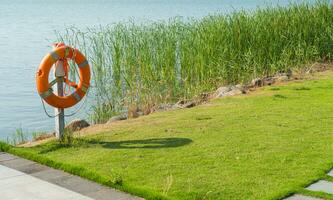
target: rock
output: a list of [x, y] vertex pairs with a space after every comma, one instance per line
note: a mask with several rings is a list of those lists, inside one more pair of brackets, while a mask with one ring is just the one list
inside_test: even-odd
[[176, 105], [175, 103], [172, 107], [173, 111], [175, 109], [181, 109], [182, 107], [182, 106], [176, 103]]
[[271, 85], [275, 83], [275, 79], [277, 78], [274, 77], [264, 77], [266, 78], [262, 79], [262, 86]]
[[44, 140], [48, 138], [54, 137], [55, 136], [55, 132], [53, 133], [44, 133], [37, 136], [33, 139], [33, 141], [37, 141]]
[[313, 65], [309, 67], [308, 72], [307, 70], [306, 74], [309, 74], [317, 72], [322, 72], [332, 68], [333, 66], [332, 64], [322, 63], [314, 63]]
[[274, 76], [270, 76], [263, 78], [262, 79], [258, 78], [252, 80], [250, 85], [248, 86], [253, 88], [257, 87], [260, 87], [268, 85], [272, 85], [277, 81], [284, 81], [289, 80], [292, 75], [292, 74], [291, 70], [286, 73], [285, 72], [279, 73], [278, 73]]
[[288, 69], [286, 73], [286, 76], [290, 79], [293, 75], [293, 71], [290, 69]]
[[199, 95], [200, 101], [201, 102], [203, 102], [208, 101], [210, 94], [208, 93], [202, 93]]
[[191, 108], [195, 106], [196, 106], [196, 102], [192, 101], [190, 101], [188, 102], [183, 105], [183, 108]]
[[185, 101], [183, 100], [181, 100], [179, 101], [171, 107], [174, 109], [183, 108], [183, 106], [185, 103]]
[[172, 109], [172, 104], [162, 104], [158, 106], [158, 109], [161, 110], [165, 110]]
[[175, 105], [169, 104], [160, 104], [159, 106], [154, 109], [154, 111], [158, 112], [163, 111], [170, 110], [178, 108], [179, 107], [175, 107], [176, 103]]
[[128, 118], [137, 118], [144, 115], [144, 112], [142, 111], [131, 111], [133, 112], [128, 112]]
[[88, 121], [77, 119], [72, 121], [64, 128], [67, 130], [72, 132], [81, 130], [82, 129], [91, 125], [87, 122]]
[[226, 93], [224, 96], [232, 96], [236, 95], [243, 94], [243, 92], [241, 88], [237, 88], [235, 87], [233, 88], [232, 89], [232, 90]]
[[247, 86], [240, 84], [239, 84], [235, 86], [237, 89], [241, 90], [242, 93], [245, 94], [249, 91], [248, 90]]
[[196, 106], [196, 102], [194, 101], [189, 101], [182, 100], [178, 101], [175, 105], [172, 106], [173, 109], [180, 108], [190, 108]]
[[107, 121], [107, 125], [108, 124], [118, 121], [125, 120], [127, 119], [127, 116], [125, 115], [120, 115], [112, 117]]
[[277, 73], [276, 73], [275, 77], [286, 76], [290, 79], [292, 77], [293, 73], [291, 69], [287, 69], [286, 71], [281, 71]]
[[142, 111], [138, 111], [137, 114], [139, 116], [143, 116], [144, 114], [144, 112]]
[[284, 81], [288, 81], [289, 79], [290, 78], [286, 75], [282, 76], [277, 77], [277, 80], [283, 82]]
[[224, 94], [226, 94], [232, 90], [230, 86], [223, 86], [225, 87], [221, 87], [217, 89], [214, 96], [217, 97], [222, 97], [226, 95]]
[[256, 78], [251, 81], [251, 85], [249, 86], [256, 87], [262, 87], [263, 85], [263, 80], [259, 78]]
[[180, 100], [175, 104], [180, 105], [181, 105], [185, 104], [185, 100]]
[[135, 105], [129, 105], [127, 109], [127, 118], [137, 118], [138, 116], [137, 111], [140, 109]]
[[228, 96], [232, 96], [246, 93], [246, 88], [244, 86], [240, 85], [235, 85], [237, 86], [227, 86], [221, 87], [217, 89], [213, 96], [215, 97], [213, 98], [219, 98]]

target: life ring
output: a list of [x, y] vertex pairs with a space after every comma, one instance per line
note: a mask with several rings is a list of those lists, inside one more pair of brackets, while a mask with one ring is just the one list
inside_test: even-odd
[[[56, 108], [68, 108], [73, 106], [79, 102], [86, 94], [90, 85], [90, 67], [88, 62], [84, 55], [78, 50], [68, 46], [61, 45], [45, 56], [41, 62], [38, 69], [36, 76], [37, 90], [41, 98], [50, 105]], [[71, 59], [75, 61], [79, 69], [79, 73], [80, 79], [79, 83], [71, 86], [77, 89], [73, 93], [67, 96], [59, 96], [53, 93], [52, 87], [58, 80], [56, 79], [50, 83], [49, 80], [49, 74], [52, 67], [57, 61], [62, 60], [66, 60]], [[70, 81], [69, 80], [65, 81], [65, 83]]]

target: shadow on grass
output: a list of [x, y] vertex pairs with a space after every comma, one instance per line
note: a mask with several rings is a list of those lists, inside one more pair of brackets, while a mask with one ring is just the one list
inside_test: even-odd
[[115, 149], [149, 149], [170, 148], [174, 148], [179, 147], [190, 144], [193, 140], [186, 138], [155, 138], [140, 140], [130, 140], [109, 142], [107, 141], [103, 141], [95, 139], [80, 139], [76, 138], [71, 145], [66, 145], [58, 143], [54, 143], [46, 146], [39, 150], [39, 154], [44, 154], [62, 149], [67, 148], [88, 148], [95, 147], [100, 145], [104, 148]]
[[191, 139], [185, 138], [150, 138], [152, 139], [138, 140], [133, 140], [119, 141], [109, 142], [94, 140], [89, 141], [89, 144], [98, 145], [100, 145], [105, 148], [116, 149], [150, 149], [169, 148], [173, 148], [183, 146], [191, 143], [192, 141]]
[[80, 148], [88, 147], [88, 145], [86, 145], [86, 142], [82, 140], [80, 140], [74, 139], [75, 143], [71, 144], [62, 144], [58, 142], [57, 142], [40, 147], [42, 148], [39, 150], [39, 154], [44, 154], [55, 151], [62, 149], [71, 148], [75, 148], [82, 147]]

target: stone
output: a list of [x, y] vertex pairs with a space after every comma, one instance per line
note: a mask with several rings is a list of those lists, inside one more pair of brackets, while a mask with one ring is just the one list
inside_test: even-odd
[[[182, 107], [182, 106], [176, 103], [176, 104], [173, 105], [171, 109], [181, 109]], [[158, 110], [161, 111], [163, 110]]]
[[171, 104], [163, 104], [159, 105], [156, 109], [156, 111], [163, 111], [173, 109], [173, 105]]
[[328, 175], [333, 177], [333, 168], [328, 174]]
[[243, 94], [243, 93], [242, 89], [238, 88], [231, 88], [233, 89], [229, 92], [224, 95], [227, 96], [233, 96]]
[[65, 130], [67, 130], [71, 132], [73, 132], [78, 131], [82, 129], [90, 126], [90, 125], [87, 121], [78, 119], [71, 121], [65, 128]]
[[137, 118], [143, 114], [140, 113], [143, 113], [141, 109], [136, 106], [129, 106], [127, 112], [127, 117], [128, 119], [133, 118]]
[[306, 72], [306, 74], [309, 74], [318, 72], [322, 72], [327, 70], [331, 68], [332, 68], [333, 65], [332, 64], [322, 63], [314, 63], [313, 65], [309, 67], [309, 68]]
[[183, 105], [183, 108], [191, 108], [195, 106], [196, 106], [196, 102], [194, 101], [190, 101], [186, 103]]
[[140, 116], [138, 112], [136, 111], [128, 111], [128, 116], [129, 120], [131, 118], [138, 118]]
[[232, 96], [246, 93], [246, 90], [244, 86], [240, 85], [235, 85], [237, 86], [227, 86], [221, 87], [217, 89], [213, 96], [215, 98], [220, 98], [228, 96]]
[[172, 106], [173, 109], [182, 108], [190, 108], [196, 106], [196, 102], [194, 101], [189, 101], [182, 100], [178, 101], [174, 106]]
[[53, 133], [44, 133], [39, 135], [35, 138], [34, 139], [33, 141], [38, 141], [47, 139], [55, 136], [55, 132], [51, 132]]
[[239, 85], [234, 86], [242, 92], [242, 94], [246, 94], [248, 91], [248, 90], [247, 86], [241, 84], [237, 84]]
[[262, 81], [262, 86], [271, 85], [273, 85], [275, 82], [275, 78], [273, 77], [265, 77]]
[[127, 119], [127, 115], [119, 115], [117, 116], [112, 117], [107, 121], [107, 125], [108, 124], [119, 121], [126, 120]]
[[277, 80], [281, 82], [288, 81], [289, 79], [290, 78], [286, 75], [281, 76], [277, 77]]
[[137, 114], [139, 116], [143, 116], [144, 114], [144, 112], [142, 111], [138, 111]]
[[307, 189], [312, 191], [316, 191], [328, 193], [329, 194], [333, 194], [333, 182], [325, 181], [326, 180], [321, 180], [313, 184], [306, 188]]
[[180, 100], [175, 104], [181, 105], [185, 104], [185, 100]]
[[286, 73], [286, 76], [290, 79], [293, 75], [293, 71], [290, 69], [288, 69]]
[[172, 106], [174, 109], [181, 108], [183, 108], [183, 106], [185, 103], [185, 101], [183, 100], [179, 100], [177, 103]]
[[200, 101], [204, 102], [208, 100], [210, 95], [209, 93], [202, 93], [198, 96], [200, 97]]
[[221, 97], [226, 96], [224, 95], [231, 91], [231, 87], [229, 86], [223, 86], [225, 87], [221, 87], [217, 89], [214, 96], [217, 97]]
[[289, 80], [292, 76], [293, 75], [293, 71], [290, 69], [285, 70], [287, 71], [282, 70], [284, 71], [278, 71], [280, 72], [276, 73], [275, 77], [286, 76], [287, 76]]
[[263, 80], [259, 78], [256, 78], [251, 81], [251, 85], [249, 86], [256, 87], [262, 87], [263, 85]]
[[297, 194], [294, 195], [284, 199], [285, 200], [323, 200], [318, 198], [306, 196]]

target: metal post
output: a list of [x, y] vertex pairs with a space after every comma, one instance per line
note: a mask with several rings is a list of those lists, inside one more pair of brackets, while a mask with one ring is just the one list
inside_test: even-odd
[[[64, 65], [63, 61], [60, 60], [56, 62], [55, 71], [55, 76], [57, 80], [56, 89], [58, 97], [59, 96], [64, 96], [63, 88], [65, 72], [64, 73], [63, 63]], [[64, 135], [65, 122], [64, 115], [64, 109], [56, 108], [55, 109], [55, 115], [57, 116], [55, 119], [55, 130], [56, 136], [58, 139], [62, 139]]]

